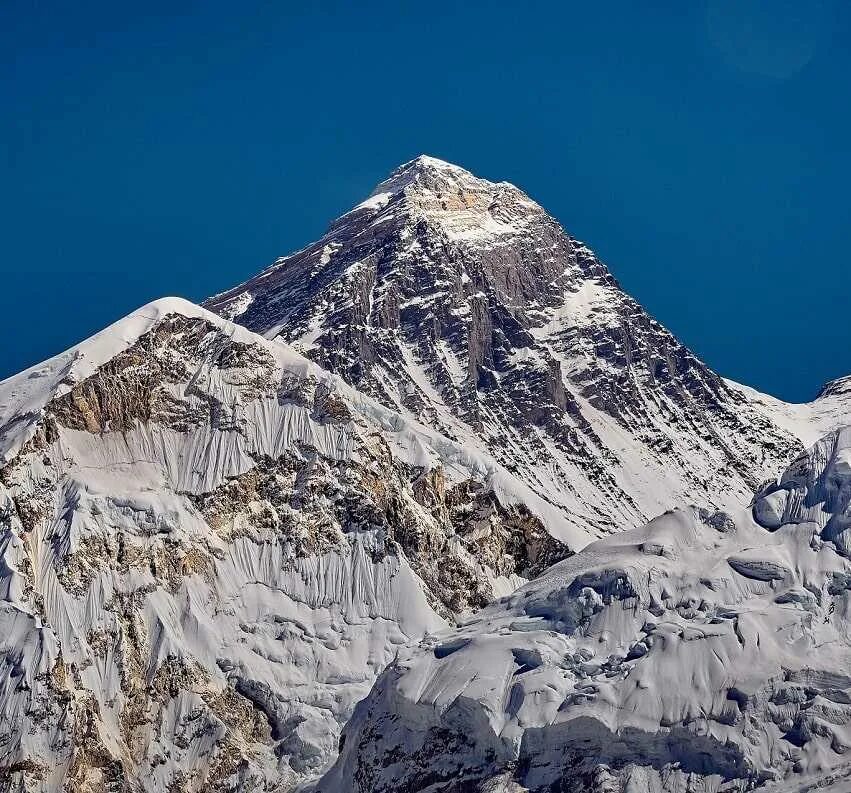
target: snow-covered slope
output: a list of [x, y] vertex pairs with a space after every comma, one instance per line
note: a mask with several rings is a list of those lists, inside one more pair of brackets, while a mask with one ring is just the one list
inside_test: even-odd
[[828, 382], [812, 402], [798, 404], [788, 403], [749, 387], [728, 380], [726, 384], [742, 393], [752, 406], [762, 413], [774, 424], [800, 440], [806, 446], [810, 446], [823, 436], [851, 422], [851, 376]]
[[280, 343], [269, 342], [184, 300], [166, 299], [144, 307], [86, 342], [0, 385], [0, 789], [20, 791], [282, 791], [320, 771], [334, 757], [341, 725], [397, 650], [530, 577], [568, 552], [551, 534], [581, 544], [572, 527], [499, 464], [398, 416]]
[[448, 633], [428, 637], [418, 648], [399, 654], [344, 730], [342, 757], [318, 787], [324, 791], [444, 791], [628, 793], [710, 793], [764, 789], [774, 791], [849, 790], [851, 725], [851, 428], [828, 434], [755, 497], [752, 507], [733, 514], [694, 509], [665, 513], [646, 526], [600, 540]]
[[496, 458], [586, 533], [595, 536], [642, 523], [667, 508], [695, 503], [714, 508], [738, 508], [764, 478], [777, 470], [802, 448], [798, 439], [744, 393], [715, 374], [619, 288], [611, 274], [586, 246], [566, 234], [555, 220], [515, 186], [480, 179], [459, 167], [421, 156], [397, 169], [369, 198], [333, 223], [324, 238], [279, 261], [250, 281], [207, 301], [207, 307], [268, 337], [282, 339], [386, 405]]

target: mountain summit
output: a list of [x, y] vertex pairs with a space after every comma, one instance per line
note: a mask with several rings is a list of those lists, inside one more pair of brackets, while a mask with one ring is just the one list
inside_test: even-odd
[[455, 165], [423, 155], [399, 167], [362, 202], [333, 223], [324, 237], [291, 256], [283, 257], [253, 279], [207, 301], [205, 306], [269, 338], [279, 338], [388, 406], [472, 447], [490, 454], [521, 477], [589, 539], [643, 522], [669, 507], [693, 502], [710, 507], [737, 507], [765, 477], [776, 471], [801, 445], [796, 435], [777, 423], [772, 411], [717, 375], [625, 293], [603, 263], [515, 185], [484, 180]]
[[387, 179], [378, 185], [368, 199], [358, 207], [368, 206], [376, 207], [395, 202], [403, 204], [404, 208], [439, 225], [451, 239], [486, 239], [519, 230], [530, 216], [543, 214], [543, 210], [517, 188], [506, 182], [495, 184], [476, 177], [463, 168], [424, 154], [396, 169]]

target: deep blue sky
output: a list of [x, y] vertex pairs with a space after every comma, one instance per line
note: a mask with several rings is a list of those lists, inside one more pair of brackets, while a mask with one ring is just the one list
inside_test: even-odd
[[601, 255], [627, 289], [719, 372], [791, 400], [810, 399], [824, 380], [851, 372], [851, 324], [848, 313], [851, 165], [851, 9], [837, 0], [710, 0], [690, 2], [426, 3], [154, 2], [4, 0], [0, 5], [0, 332], [0, 377], [54, 354], [150, 299], [173, 293], [197, 300], [224, 289], [321, 234], [330, 220], [364, 197], [392, 167], [423, 152], [459, 163], [482, 176], [516, 182]]

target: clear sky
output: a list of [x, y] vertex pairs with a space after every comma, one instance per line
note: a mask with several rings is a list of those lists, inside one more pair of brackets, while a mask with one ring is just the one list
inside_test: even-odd
[[834, 0], [703, 0], [666, 2], [309, 3], [200, 0], [136, 2], [5, 0], [0, 4], [0, 377], [60, 351], [150, 299], [174, 293], [196, 301], [230, 286], [323, 233], [328, 222], [361, 199], [394, 167], [422, 152], [453, 161], [484, 177], [517, 183], [599, 253], [625, 287], [718, 372], [791, 400], [810, 399], [825, 380], [851, 372], [851, 323], [848, 313], [851, 161], [851, 5]]

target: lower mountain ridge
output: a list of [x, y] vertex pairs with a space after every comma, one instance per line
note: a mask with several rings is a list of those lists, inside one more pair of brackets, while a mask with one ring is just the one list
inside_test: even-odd
[[316, 788], [322, 791], [532, 793], [579, 791], [586, 793], [710, 793], [752, 791], [851, 790], [851, 517], [851, 428], [824, 437], [756, 495], [751, 506], [732, 514], [695, 509], [671, 511], [643, 526], [599, 541], [468, 619], [455, 630], [434, 635], [396, 657], [345, 728], [339, 761]]
[[[498, 461], [393, 411], [292, 350], [181, 299], [169, 298], [150, 304], [56, 358], [0, 383], [0, 790], [18, 793], [157, 793], [291, 791], [317, 785], [321, 791], [632, 791], [743, 790], [748, 785], [842, 771], [849, 688], [844, 620], [850, 583], [848, 431], [834, 432], [760, 493], [751, 508], [728, 513], [687, 507], [596, 543], [559, 509]], [[842, 421], [846, 391], [839, 382], [814, 406], [791, 406], [729, 383], [770, 420], [803, 436]]]
[[552, 510], [499, 465], [391, 412], [280, 344], [269, 342], [184, 300], [166, 299], [144, 307], [85, 343], [0, 385], [0, 675], [0, 789], [11, 791], [285, 791], [322, 770], [335, 755], [340, 728], [397, 650], [517, 586], [569, 552], [564, 541], [580, 541]]

